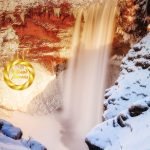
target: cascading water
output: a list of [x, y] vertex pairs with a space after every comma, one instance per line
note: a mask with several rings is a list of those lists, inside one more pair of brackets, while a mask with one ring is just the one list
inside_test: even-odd
[[93, 127], [99, 122], [101, 121], [103, 108], [103, 95], [105, 84], [105, 80], [107, 69], [107, 64], [111, 48], [112, 39], [114, 26], [115, 15], [117, 2], [116, 0], [105, 0], [91, 5], [86, 8], [81, 8], [78, 13], [75, 26], [72, 44], [73, 55], [70, 61], [66, 76], [64, 95], [63, 101], [64, 103], [64, 116], [71, 124], [72, 132], [80, 139]]
[[[60, 113], [56, 113], [55, 116], [49, 116], [44, 117], [34, 116], [27, 116], [29, 115], [15, 113], [14, 118], [9, 118], [13, 123], [23, 128], [27, 135], [29, 133], [41, 141], [43, 140], [48, 149], [59, 150], [86, 150], [88, 149], [84, 143], [84, 137], [89, 130], [101, 121], [101, 116], [103, 109], [102, 105], [103, 93], [104, 89], [108, 58], [110, 53], [112, 37], [113, 33], [113, 29], [117, 0], [99, 0], [101, 1], [84, 8], [78, 9], [72, 44], [72, 51], [73, 55], [70, 61], [68, 70], [67, 70], [65, 86], [63, 102], [64, 102], [64, 107], [62, 112], [63, 118]], [[53, 89], [50, 77], [46, 70], [39, 67], [35, 69], [38, 70], [37, 77], [37, 88], [39, 95], [34, 98], [38, 100], [30, 106], [33, 111], [36, 104], [40, 110], [40, 108], [49, 110], [49, 100], [53, 95]], [[21, 109], [27, 101], [20, 101], [20, 98], [17, 100], [15, 95], [16, 104], [14, 105], [19, 107], [18, 100], [22, 106]], [[41, 93], [41, 86], [43, 91], [47, 85], [46, 90]], [[31, 99], [30, 95], [27, 93], [29, 100]], [[4, 89], [5, 85], [0, 89]], [[46, 84], [50, 81], [49, 85]], [[42, 79], [42, 82], [38, 81]], [[11, 103], [15, 103], [12, 100]], [[31, 91], [31, 92], [33, 96], [33, 92]], [[18, 95], [20, 97], [20, 92]], [[41, 83], [39, 86], [39, 82]], [[63, 130], [63, 132], [59, 131]]]

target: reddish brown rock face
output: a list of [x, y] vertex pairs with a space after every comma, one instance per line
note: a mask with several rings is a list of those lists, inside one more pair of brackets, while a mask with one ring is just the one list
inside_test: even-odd
[[[1, 27], [7, 27], [8, 25], [12, 25], [15, 30], [17, 35], [19, 36], [20, 46], [20, 50], [22, 50], [19, 55], [22, 55], [23, 51], [25, 51], [25, 56], [26, 58], [32, 60], [30, 61], [35, 60], [45, 65], [50, 69], [51, 67], [51, 63], [55, 64], [60, 63], [65, 60], [56, 56], [50, 55], [50, 52], [56, 52], [62, 48], [61, 45], [59, 47], [59, 43], [63, 42], [64, 38], [59, 36], [59, 35], [62, 31], [66, 31], [74, 26], [74, 24], [75, 20], [73, 16], [70, 12], [71, 6], [69, 3], [63, 3], [58, 6], [55, 5], [51, 3], [49, 3], [44, 6], [40, 6], [40, 5], [33, 8], [29, 8], [26, 10], [21, 10], [21, 6], [18, 6], [15, 10], [15, 12], [10, 14], [6, 12], [1, 15]], [[54, 44], [58, 45], [56, 46], [52, 46]], [[47, 46], [49, 45], [47, 44], [51, 44], [51, 46]]]

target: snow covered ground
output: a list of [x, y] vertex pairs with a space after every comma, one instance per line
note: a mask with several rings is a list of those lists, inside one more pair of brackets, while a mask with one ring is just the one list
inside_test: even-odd
[[[33, 66], [35, 71], [35, 78], [32, 85], [28, 88], [25, 90], [21, 91], [17, 91], [12, 89], [8, 87], [3, 78], [3, 73], [2, 69], [4, 68], [1, 68], [0, 89], [0, 93], [1, 91], [0, 98], [0, 106], [6, 109], [12, 110], [16, 110], [25, 112], [28, 110], [28, 106], [33, 100], [39, 94], [43, 91], [44, 91], [48, 84], [49, 83], [53, 80], [55, 79], [55, 75], [51, 75], [46, 69], [39, 64], [35, 63], [32, 63]], [[42, 97], [39, 97], [35, 99], [37, 99], [40, 101]], [[36, 107], [35, 105], [34, 107]]]
[[[49, 150], [82, 150], [86, 150], [88, 149], [85, 143], [84, 144], [84, 139], [83, 137], [83, 141], [79, 141], [78, 136], [79, 135], [75, 135], [74, 130], [74, 126], [71, 126], [69, 120], [63, 122], [62, 119], [61, 111], [56, 113], [52, 113], [50, 112], [57, 108], [55, 107], [59, 107], [61, 103], [60, 98], [61, 94], [61, 91], [59, 91], [59, 86], [61, 86], [62, 78], [62, 76], [56, 78], [51, 75], [47, 74], [47, 72], [42, 66], [38, 65], [40, 68], [35, 67], [37, 68], [34, 69], [38, 69], [39, 73], [38, 80], [34, 84], [35, 90], [36, 90], [35, 97], [34, 97], [31, 93], [32, 97], [25, 95], [21, 94], [17, 96], [18, 95], [16, 95], [18, 91], [12, 91], [15, 93], [8, 98], [7, 101], [6, 105], [4, 105], [4, 108], [6, 108], [10, 105], [16, 107], [16, 110], [20, 110], [20, 111], [8, 111], [5, 109], [0, 109], [0, 118], [8, 121], [12, 123], [22, 129], [23, 133], [23, 138], [28, 140], [30, 136], [31, 137], [42, 143]], [[24, 100], [27, 99], [27, 102], [24, 102], [24, 105], [22, 105], [22, 100]], [[13, 103], [12, 97], [17, 98]], [[24, 111], [25, 109], [28, 113], [19, 112]], [[5, 144], [6, 143], [1, 142], [0, 146]], [[20, 146], [17, 150], [21, 149]], [[16, 146], [19, 144], [13, 144]], [[38, 88], [39, 86], [39, 90], [35, 89]], [[40, 149], [34, 149], [37, 150], [42, 150]], [[3, 95], [5, 97], [7, 92], [6, 91], [5, 96]], [[7, 89], [5, 86], [5, 90]], [[43, 89], [42, 87], [44, 87], [44, 91]], [[27, 110], [24, 108], [28, 108]]]
[[[0, 88], [0, 106], [4, 109], [0, 109], [0, 118], [8, 121], [17, 126], [21, 128], [23, 132], [23, 138], [28, 140], [30, 136], [31, 137], [39, 141], [50, 150], [56, 150], [60, 149], [62, 150], [66, 150], [61, 140], [61, 126], [56, 117], [52, 114], [50, 114], [53, 110], [60, 106], [60, 98], [56, 92], [60, 92], [57, 86], [56, 76], [47, 71], [44, 67], [36, 63], [32, 63], [33, 67], [34, 67], [36, 76], [34, 81], [32, 85], [28, 89], [21, 91], [17, 91], [9, 88], [3, 80], [3, 76], [1, 73]], [[28, 149], [23, 146], [22, 143], [15, 141], [4, 136], [0, 135], [0, 149], [17, 150], [21, 150]], [[34, 148], [34, 150], [43, 150], [38, 148]]]
[[[61, 140], [61, 129], [62, 129], [60, 124], [54, 115], [40, 116], [36, 115], [32, 115], [19, 112], [15, 112], [10, 115], [1, 117], [2, 118], [9, 121], [10, 122], [21, 128], [23, 132], [23, 138], [25, 139], [29, 139], [29, 137], [36, 139], [36, 140], [41, 142], [48, 150], [67, 150], [63, 144]], [[39, 149], [34, 149], [37, 150], [41, 150]], [[0, 144], [1, 146], [1, 142]], [[19, 148], [18, 150], [20, 150]]]
[[[51, 75], [45, 68], [38, 64], [32, 64], [34, 65], [36, 73], [36, 78], [31, 88], [28, 89], [24, 91], [19, 91], [21, 92], [10, 89], [5, 83], [1, 81], [1, 88], [2, 92], [1, 99], [3, 98], [5, 103], [1, 103], [4, 109], [0, 109], [0, 118], [8, 121], [17, 126], [21, 128], [23, 132], [23, 138], [25, 139], [29, 139], [29, 137], [33, 138], [41, 142], [44, 146], [48, 148], [48, 150], [56, 150], [60, 149], [63, 150], [67, 150], [61, 140], [62, 133], [61, 135], [62, 128], [58, 119], [54, 114], [50, 114], [52, 110], [53, 110], [60, 105], [56, 105], [60, 103], [59, 98], [56, 92], [57, 91], [58, 92], [59, 90], [57, 86], [57, 82], [55, 76]], [[5, 139], [3, 136], [0, 136], [1, 140], [0, 145], [0, 149], [2, 146], [5, 150], [5, 148], [9, 150], [18, 150], [27, 149], [18, 142], [11, 140], [10, 143], [8, 138]], [[7, 109], [14, 110], [19, 110], [17, 111], [7, 111]], [[7, 147], [8, 143], [9, 143], [10, 147], [10, 149], [8, 145]], [[36, 150], [42, 150], [40, 149], [33, 149]], [[24, 110], [27, 113], [23, 113]], [[9, 91], [9, 95], [7, 94]], [[48, 85], [48, 90], [47, 88]]]
[[102, 149], [107, 150], [150, 150], [150, 143], [148, 140], [150, 137], [149, 129], [150, 129], [150, 97], [150, 61], [149, 63], [150, 55], [150, 33], [146, 37], [141, 40], [138, 44], [134, 45], [125, 58], [123, 59], [121, 67], [121, 71], [118, 80], [114, 83], [116, 84], [106, 91], [105, 97], [106, 99], [104, 103], [105, 107], [104, 117], [105, 121], [96, 127], [87, 135], [86, 140], [91, 147], [96, 145], [98, 150]]

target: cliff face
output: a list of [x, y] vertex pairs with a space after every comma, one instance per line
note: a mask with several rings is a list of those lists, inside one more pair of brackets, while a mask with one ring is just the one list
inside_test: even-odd
[[135, 150], [133, 149], [140, 150], [144, 150], [149, 149], [150, 145], [148, 141], [149, 134], [150, 118], [149, 120], [150, 111], [149, 106], [150, 108], [150, 65], [149, 61], [150, 57], [150, 34], [149, 34], [144, 38], [137, 44], [133, 46], [133, 47], [122, 61], [121, 70], [119, 77], [114, 86], [106, 90], [104, 106], [105, 106], [104, 117], [104, 122], [99, 125], [88, 134], [86, 140], [88, 144], [91, 148], [94, 146], [99, 147], [96, 149], [119, 150], [119, 149], [126, 150]]
[[[35, 0], [31, 1], [26, 1], [22, 0], [20, 1], [15, 0], [11, 1], [0, 1], [1, 5], [0, 12], [0, 32], [3, 32], [3, 29], [8, 30], [12, 29], [14, 33], [18, 38], [17, 42], [18, 46], [16, 47], [12, 47], [13, 51], [18, 51], [19, 56], [25, 55], [26, 58], [31, 61], [35, 61], [39, 62], [45, 66], [45, 67], [51, 71], [53, 71], [58, 64], [64, 63], [66, 61], [67, 53], [70, 47], [73, 28], [75, 19], [73, 14], [70, 12], [72, 8], [71, 4], [66, 2], [62, 3], [55, 3], [51, 1], [42, 1], [44, 0], [38, 1]], [[8, 51], [8, 48], [3, 46], [0, 51]], [[3, 41], [5, 40], [1, 33], [0, 37]], [[64, 57], [64, 49], [66, 55]], [[7, 55], [7, 53], [4, 54]]]
[[[38, 60], [44, 64], [49, 70], [53, 70], [51, 66], [57, 66], [57, 64], [62, 63], [66, 60], [60, 57], [61, 53], [58, 51], [63, 51], [64, 56], [64, 49], [66, 51], [65, 54], [67, 54], [70, 48], [71, 43], [71, 39], [74, 25], [76, 14], [78, 10], [78, 7], [83, 6], [89, 5], [96, 0], [70, 0], [72, 1], [66, 0], [61, 1], [59, 0], [9, 0], [5, 1], [1, 0], [0, 3], [0, 28], [5, 27], [12, 26], [16, 33], [19, 38], [19, 45], [18, 50], [24, 51], [28, 51], [27, 59], [32, 60]], [[128, 40], [133, 37], [137, 37], [132, 34], [135, 33], [138, 37], [142, 36], [146, 33], [147, 23], [145, 20], [145, 13], [148, 8], [146, 10], [146, 5], [149, 6], [145, 0], [134, 2], [134, 0], [119, 0], [118, 6], [119, 10], [118, 12], [117, 27], [117, 35], [114, 41], [114, 48], [113, 52], [115, 53], [119, 51], [120, 54], [123, 51], [128, 52], [126, 48], [120, 50], [120, 45], [124, 44], [123, 47], [128, 47], [129, 44], [125, 44], [124, 43], [124, 39]], [[139, 12], [142, 15], [138, 15]], [[115, 50], [116, 46], [118, 50]], [[100, 0], [101, 3], [103, 0]], [[139, 16], [138, 18], [135, 16]], [[139, 18], [143, 18], [142, 20]], [[51, 54], [51, 52], [55, 52]], [[140, 34], [137, 33], [140, 32]]]

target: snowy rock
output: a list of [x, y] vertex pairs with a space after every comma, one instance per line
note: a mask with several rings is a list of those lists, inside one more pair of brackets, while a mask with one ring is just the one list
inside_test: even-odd
[[141, 114], [134, 116], [133, 115], [129, 113], [129, 109], [123, 111], [118, 115], [117, 116], [102, 123], [96, 127], [87, 135], [86, 140], [89, 146], [93, 145], [100, 148], [96, 150], [134, 150], [134, 149], [139, 150], [145, 150], [149, 149], [150, 145], [150, 144], [147, 139], [149, 138], [150, 118], [149, 120], [150, 110], [147, 104], [148, 102], [149, 104], [150, 100], [145, 99], [143, 103], [143, 100], [142, 100], [133, 104], [135, 107], [142, 106], [139, 108], [147, 108], [145, 109], [141, 109], [144, 110]]
[[106, 90], [104, 106], [105, 106], [106, 110], [104, 113], [104, 119], [106, 120], [115, 117], [121, 111], [128, 108], [135, 102], [139, 100], [150, 96], [150, 66], [149, 62], [150, 56], [150, 34], [149, 34], [144, 38], [137, 44], [133, 46], [133, 47], [122, 61], [121, 70], [119, 77], [115, 83], [115, 85], [111, 87], [112, 88]]
[[131, 117], [133, 117], [137, 116], [141, 114], [149, 109], [148, 106], [147, 104], [147, 106], [139, 105], [132, 105], [129, 109], [129, 113]]
[[96, 127], [88, 134], [86, 138], [86, 142], [91, 150], [136, 150], [149, 150], [150, 144], [148, 140], [150, 136], [149, 132], [150, 124], [150, 92], [150, 66], [149, 62], [150, 56], [150, 34], [149, 34], [144, 38], [137, 44], [133, 46], [133, 47], [122, 61], [121, 70], [118, 80], [115, 83], [111, 88], [106, 90], [105, 99], [106, 99], [104, 103], [105, 109], [103, 117], [104, 117], [104, 122], [100, 124]]
[[25, 140], [26, 143], [24, 144], [32, 150], [47, 150], [45, 146], [44, 146], [40, 143], [34, 140], [29, 140], [26, 142]]
[[44, 146], [40, 143], [32, 139], [27, 140], [23, 139], [22, 138], [22, 134], [23, 134], [21, 130], [10, 123], [6, 121], [2, 120], [0, 120], [0, 149], [11, 150], [47, 150], [45, 146]]
[[15, 140], [10, 138], [6, 136], [1, 133], [0, 134], [0, 150], [30, 150], [30, 149], [24, 146], [20, 140]]
[[10, 123], [7, 122], [3, 120], [0, 120], [1, 130], [2, 133], [8, 137], [9, 137], [16, 140], [21, 139], [23, 133], [22, 132], [20, 128], [15, 127]]

